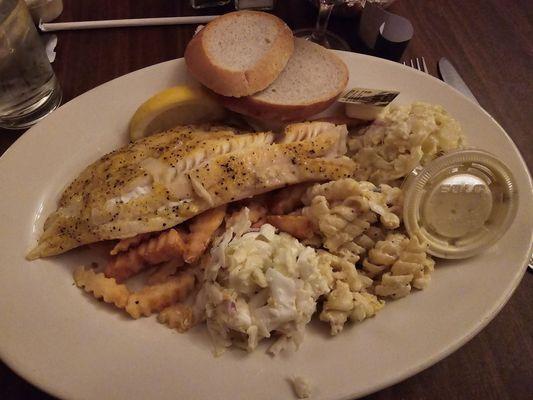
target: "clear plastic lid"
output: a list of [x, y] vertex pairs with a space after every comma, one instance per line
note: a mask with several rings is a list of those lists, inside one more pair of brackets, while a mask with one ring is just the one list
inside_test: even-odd
[[515, 181], [509, 168], [494, 155], [478, 149], [467, 149], [454, 151], [436, 159], [424, 167], [419, 167], [412, 171], [404, 183], [404, 225], [411, 236], [416, 235], [428, 243], [428, 252], [436, 257], [455, 259], [470, 257], [494, 244], [508, 229], [516, 214], [518, 203], [518, 194]]

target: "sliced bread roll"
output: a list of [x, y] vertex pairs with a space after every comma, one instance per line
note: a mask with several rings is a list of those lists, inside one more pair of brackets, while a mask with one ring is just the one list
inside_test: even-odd
[[302, 120], [322, 111], [331, 105], [346, 87], [349, 75], [348, 70], [344, 62], [331, 51], [326, 49], [321, 46], [303, 39], [296, 38], [294, 52], [286, 67], [276, 80], [266, 89], [251, 96], [239, 98], [221, 97], [221, 102], [228, 108], [239, 113], [263, 120], [276, 120], [285, 121]]
[[278, 76], [286, 65], [293, 52], [294, 42], [292, 32], [282, 20], [268, 13], [251, 11], [240, 11], [226, 14], [213, 20], [190, 41], [185, 52], [185, 60], [190, 73], [203, 84], [218, 94], [238, 97], [251, 95], [268, 87]]

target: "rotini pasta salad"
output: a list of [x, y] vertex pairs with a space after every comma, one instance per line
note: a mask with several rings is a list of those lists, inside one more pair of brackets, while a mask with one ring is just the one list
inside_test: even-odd
[[306, 326], [314, 316], [327, 325], [334, 336], [377, 314], [387, 303], [428, 287], [436, 262], [426, 253], [426, 244], [417, 236], [410, 237], [404, 228], [402, 180], [417, 166], [423, 165], [453, 149], [462, 148], [464, 139], [459, 124], [439, 106], [417, 103], [401, 106], [392, 106], [371, 123], [351, 129], [325, 121], [289, 124], [281, 133], [257, 132], [221, 125], [184, 125], [134, 142], [101, 158], [83, 171], [64, 191], [57, 210], [49, 216], [38, 244], [27, 257], [37, 258], [61, 253], [78, 246], [99, 242], [109, 247], [109, 260], [102, 265], [80, 266], [74, 270], [75, 285], [135, 319], [156, 315], [159, 322], [181, 333], [205, 323], [217, 356], [233, 345], [251, 352], [265, 339], [268, 343], [268, 351], [275, 354], [288, 348], [297, 349], [304, 338]]

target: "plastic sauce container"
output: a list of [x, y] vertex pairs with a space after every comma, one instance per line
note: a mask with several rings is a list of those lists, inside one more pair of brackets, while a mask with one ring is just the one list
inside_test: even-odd
[[402, 187], [404, 191], [404, 224], [410, 236], [416, 235], [428, 243], [428, 253], [440, 258], [457, 259], [470, 257], [486, 249], [496, 242], [507, 230], [516, 216], [518, 204], [518, 190], [510, 169], [494, 155], [478, 149], [467, 149], [454, 151], [434, 160], [424, 167], [417, 167], [407, 178]]

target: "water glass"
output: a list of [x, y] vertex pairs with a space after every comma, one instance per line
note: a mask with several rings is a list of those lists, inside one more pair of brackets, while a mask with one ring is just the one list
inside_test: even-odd
[[61, 99], [61, 91], [31, 16], [24, 0], [0, 0], [0, 127], [9, 128], [27, 128], [43, 118], [59, 106]]
[[327, 28], [333, 8], [336, 4], [351, 3], [351, 0], [319, 0], [319, 10], [316, 24], [314, 28], [300, 29], [293, 32], [296, 37], [301, 37], [321, 45], [327, 48], [347, 51], [351, 51], [349, 44], [343, 39], [337, 35], [327, 30]]

